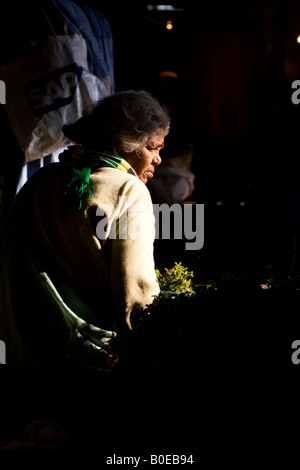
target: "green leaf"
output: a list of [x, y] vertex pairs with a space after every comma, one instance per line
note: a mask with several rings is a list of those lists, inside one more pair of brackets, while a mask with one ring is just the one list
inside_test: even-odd
[[189, 271], [187, 267], [183, 266], [181, 262], [175, 262], [173, 268], [169, 269], [168, 268], [164, 268], [165, 273], [161, 273], [158, 269], [155, 270], [156, 274], [156, 278], [161, 290], [175, 292], [193, 292], [193, 288], [192, 279], [194, 275], [192, 271]]

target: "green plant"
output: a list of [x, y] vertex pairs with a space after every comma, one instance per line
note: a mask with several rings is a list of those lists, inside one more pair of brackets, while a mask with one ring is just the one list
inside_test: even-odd
[[181, 262], [175, 262], [173, 268], [164, 268], [165, 272], [161, 273], [157, 268], [156, 271], [156, 278], [162, 291], [168, 291], [181, 293], [188, 292], [193, 292], [193, 288], [192, 279], [194, 276], [193, 272], [188, 270], [188, 268], [183, 266]]

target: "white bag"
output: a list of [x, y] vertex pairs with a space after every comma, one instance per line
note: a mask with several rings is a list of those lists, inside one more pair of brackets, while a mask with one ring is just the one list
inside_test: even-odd
[[76, 33], [66, 35], [50, 36], [43, 40], [41, 44], [37, 46], [31, 55], [15, 60], [0, 67], [0, 79], [4, 81], [6, 88], [6, 104], [3, 104], [18, 142], [25, 155], [26, 162], [32, 161], [50, 154], [56, 150], [65, 147], [67, 140], [61, 130], [63, 125], [77, 120], [86, 112], [100, 99], [110, 94], [110, 79], [101, 80], [89, 72], [88, 67], [86, 42], [82, 35]]

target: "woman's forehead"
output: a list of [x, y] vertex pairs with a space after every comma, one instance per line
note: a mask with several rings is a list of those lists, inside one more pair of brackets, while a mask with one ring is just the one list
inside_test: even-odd
[[165, 131], [163, 129], [159, 129], [159, 130], [149, 136], [146, 143], [154, 146], [155, 145], [162, 145], [164, 140], [165, 135]]

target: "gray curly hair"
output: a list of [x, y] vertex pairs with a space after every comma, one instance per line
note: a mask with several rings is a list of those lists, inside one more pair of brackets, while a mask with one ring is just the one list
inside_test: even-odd
[[122, 152], [128, 153], [140, 149], [151, 135], [162, 129], [168, 134], [170, 127], [170, 116], [168, 110], [153, 95], [146, 91], [142, 90], [129, 90], [116, 93], [104, 98], [97, 103], [90, 113], [85, 115], [73, 124], [64, 125], [62, 129], [67, 138], [73, 142], [95, 150], [109, 150], [118, 154]]

